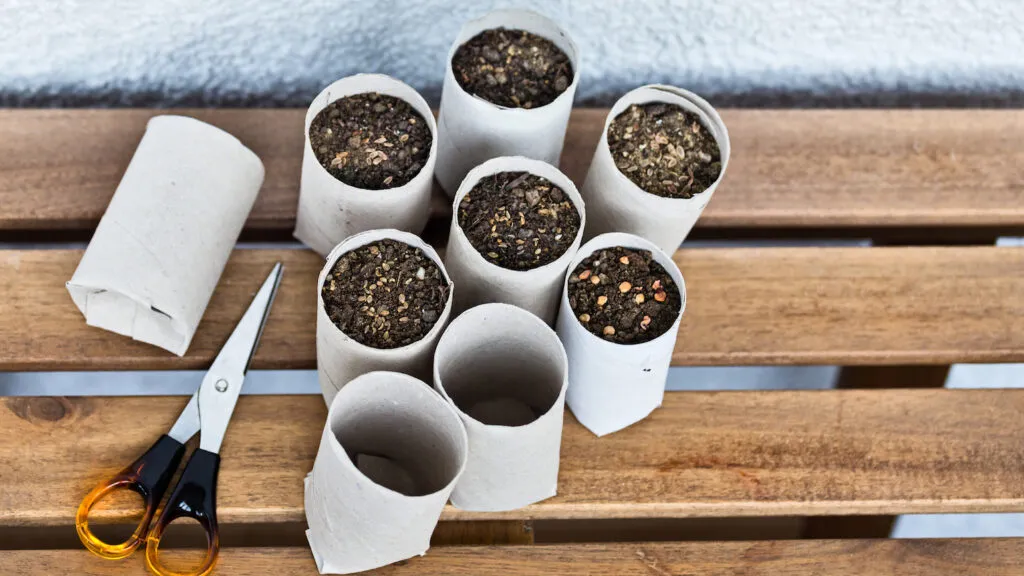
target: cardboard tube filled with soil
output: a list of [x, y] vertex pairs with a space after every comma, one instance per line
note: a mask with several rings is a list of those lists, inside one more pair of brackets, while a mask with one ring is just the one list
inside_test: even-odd
[[364, 373], [380, 370], [401, 372], [429, 381], [433, 355], [438, 339], [451, 314], [453, 284], [436, 252], [416, 235], [396, 230], [373, 230], [354, 235], [341, 243], [330, 252], [318, 280], [317, 334], [316, 338], [318, 375], [324, 399], [329, 406], [335, 394], [347, 382]]
[[723, 177], [730, 157], [730, 144], [727, 130], [717, 111], [705, 100], [683, 89], [661, 85], [649, 85], [631, 91], [618, 100], [611, 109], [581, 192], [588, 206], [588, 218], [585, 239], [607, 232], [627, 232], [650, 240], [671, 255], [689, 234]]
[[441, 513], [465, 467], [468, 453], [467, 436], [459, 417], [449, 404], [425, 383], [410, 376], [392, 372], [370, 372], [349, 382], [332, 402], [313, 469], [306, 479], [304, 500], [308, 529], [306, 534], [320, 574], [346, 574], [368, 570], [424, 554]]
[[507, 304], [485, 304], [466, 311], [453, 321], [440, 340], [435, 357], [434, 382], [441, 395], [454, 405], [466, 428], [469, 440], [469, 457], [466, 470], [451, 496], [452, 504], [462, 509], [478, 511], [501, 511], [517, 509], [556, 495], [565, 398], [568, 372], [565, 353], [555, 333], [537, 317], [523, 310]]
[[437, 128], [430, 108], [420, 95], [408, 85], [384, 75], [360, 74], [336, 81], [321, 92], [307, 110], [304, 127], [305, 139], [295, 237], [323, 256], [349, 235], [372, 229], [390, 228], [419, 233], [426, 226], [437, 151]]
[[578, 421], [598, 436], [617, 431], [643, 419], [662, 403], [665, 384], [686, 300], [685, 286], [681, 272], [671, 258], [650, 241], [631, 234], [610, 233], [596, 237], [583, 245], [571, 264], [564, 283], [556, 330], [565, 348], [569, 362], [569, 385], [567, 403]]
[[264, 180], [264, 168], [258, 157], [233, 136], [213, 126], [188, 117], [167, 115], [150, 118], [145, 132], [75, 272], [65, 286], [89, 324], [158, 346], [181, 356], [187, 349]]
[[498, 10], [465, 24], [459, 33], [448, 54], [438, 121], [439, 147], [436, 173], [438, 180], [449, 196], [453, 195], [468, 172], [474, 167], [491, 158], [519, 155], [539, 159], [557, 167], [579, 77], [579, 51], [567, 32], [546, 17], [526, 10]]
[[455, 297], [456, 314], [473, 306], [489, 302], [502, 302], [518, 306], [535, 314], [549, 324], [553, 324], [566, 268], [579, 247], [586, 219], [583, 202], [572, 181], [549, 163], [522, 157], [503, 157], [490, 160], [472, 170], [463, 181], [455, 196], [445, 263], [459, 290]]

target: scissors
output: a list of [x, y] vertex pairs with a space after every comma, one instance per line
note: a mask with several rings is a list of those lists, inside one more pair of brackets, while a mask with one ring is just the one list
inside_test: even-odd
[[[159, 438], [153, 446], [134, 462], [112, 478], [100, 484], [85, 496], [76, 513], [76, 529], [82, 543], [91, 552], [103, 558], [113, 560], [127, 558], [146, 540], [146, 564], [151, 572], [160, 576], [185, 576], [165, 569], [159, 560], [158, 552], [161, 538], [168, 525], [184, 516], [198, 521], [206, 533], [207, 551], [203, 562], [190, 576], [206, 576], [213, 570], [219, 551], [219, 536], [215, 510], [216, 488], [220, 458], [218, 453], [245, 378], [245, 374], [257, 347], [282, 275], [282, 265], [277, 263], [263, 284], [170, 431]], [[115, 490], [131, 490], [140, 495], [145, 506], [143, 516], [133, 534], [124, 542], [117, 544], [104, 543], [89, 529], [88, 516], [97, 502]], [[185, 453], [185, 445], [197, 432], [201, 432], [199, 447], [192, 454], [156, 523], [150, 528], [150, 523]]]

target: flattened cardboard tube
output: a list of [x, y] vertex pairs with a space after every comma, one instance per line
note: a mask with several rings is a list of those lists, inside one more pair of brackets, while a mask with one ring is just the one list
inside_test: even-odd
[[[422, 96], [405, 83], [384, 75], [374, 74], [359, 74], [338, 80], [327, 87], [314, 99], [307, 111], [304, 124], [304, 143], [299, 202], [294, 237], [324, 256], [338, 243], [353, 234], [373, 229], [388, 228], [420, 233], [429, 219], [429, 205], [438, 145], [438, 132], [432, 111]], [[317, 114], [335, 101], [348, 96], [373, 92], [392, 96], [406, 102], [427, 121], [432, 134], [431, 147], [427, 161], [416, 176], [403, 186], [380, 190], [367, 190], [348, 185], [334, 177], [319, 163], [313, 150], [309, 135], [310, 126]]]
[[[474, 167], [491, 158], [520, 155], [538, 159], [553, 165], [558, 165], [579, 76], [580, 61], [579, 50], [567, 32], [549, 19], [534, 12], [523, 10], [497, 10], [464, 25], [448, 52], [438, 120], [439, 147], [436, 177], [449, 196], [453, 195], [468, 172]], [[531, 109], [509, 108], [491, 103], [467, 92], [456, 81], [451, 61], [460, 46], [483, 31], [501, 27], [526, 31], [548, 39], [564, 52], [572, 63], [574, 73], [568, 88], [549, 104]]]
[[457, 410], [467, 430], [469, 441], [469, 458], [466, 469], [451, 497], [452, 504], [465, 510], [484, 511], [514, 510], [556, 495], [568, 370], [565, 352], [555, 333], [534, 315], [508, 304], [486, 304], [470, 309], [456, 318], [442, 337], [435, 356], [434, 385]]
[[263, 182], [264, 168], [258, 157], [233, 136], [213, 126], [188, 117], [168, 115], [150, 118], [145, 132], [75, 272], [65, 286], [88, 323], [184, 356]]
[[[416, 235], [404, 231], [384, 229], [368, 231], [351, 236], [336, 246], [329, 254], [317, 282], [317, 310], [316, 343], [318, 378], [325, 401], [329, 407], [335, 395], [345, 383], [360, 375], [373, 371], [386, 370], [405, 373], [424, 380], [429, 380], [434, 351], [438, 340], [451, 314], [453, 294], [455, 287], [436, 251]], [[335, 325], [326, 312], [321, 288], [338, 259], [344, 254], [383, 239], [392, 239], [420, 249], [436, 264], [449, 285], [448, 299], [435, 324], [422, 339], [402, 347], [387, 349], [374, 348], [353, 340]]]
[[313, 469], [306, 481], [304, 500], [308, 526], [307, 537], [320, 574], [347, 574], [373, 569], [426, 553], [431, 535], [450, 494], [466, 466], [468, 451], [467, 435], [454, 409], [425, 383], [410, 376], [392, 372], [370, 372], [350, 381], [332, 402]]
[[[579, 247], [586, 222], [585, 208], [581, 197], [572, 181], [555, 167], [542, 161], [521, 157], [500, 157], [488, 161], [472, 170], [463, 181], [454, 198], [453, 215], [445, 258], [447, 269], [459, 286], [454, 305], [456, 315], [464, 310], [483, 303], [500, 302], [511, 304], [532, 312], [551, 326], [554, 322], [559, 300], [559, 294], [567, 267]], [[580, 228], [566, 252], [554, 261], [530, 270], [513, 270], [501, 267], [489, 261], [475, 249], [458, 221], [459, 205], [462, 200], [482, 178], [498, 173], [522, 171], [545, 178], [563, 190], [575, 207], [580, 217]]]
[[619, 246], [651, 251], [653, 257], [671, 276], [680, 290], [680, 311], [671, 328], [653, 340], [637, 344], [621, 344], [607, 341], [593, 334], [581, 325], [571, 308], [568, 298], [568, 274], [563, 285], [560, 309], [556, 326], [557, 333], [565, 348], [569, 363], [569, 384], [567, 403], [578, 421], [599, 437], [622, 429], [643, 419], [662, 404], [667, 376], [686, 300], [685, 284], [681, 272], [670, 257], [649, 241], [634, 235], [622, 233], [610, 233], [598, 236], [583, 245], [569, 267], [570, 273], [586, 258], [599, 249]]
[[[614, 104], [607, 117], [603, 133], [596, 149], [581, 193], [587, 203], [588, 217], [585, 240], [607, 232], [625, 232], [647, 238], [668, 254], [672, 254], [688, 236], [725, 174], [730, 155], [730, 142], [726, 127], [716, 110], [705, 100], [693, 93], [676, 87], [661, 85], [648, 85], [630, 91]], [[717, 180], [706, 190], [688, 199], [663, 197], [646, 192], [619, 171], [611, 155], [607, 139], [609, 127], [616, 117], [634, 104], [643, 104], [652, 102], [662, 102], [677, 105], [697, 115], [718, 143], [721, 155], [721, 172]]]

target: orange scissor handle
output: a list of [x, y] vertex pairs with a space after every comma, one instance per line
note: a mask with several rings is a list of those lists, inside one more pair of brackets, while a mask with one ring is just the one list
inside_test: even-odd
[[[125, 558], [133, 553], [146, 537], [150, 523], [185, 451], [185, 445], [163, 434], [150, 449], [129, 466], [109, 480], [101, 483], [86, 495], [77, 510], [75, 522], [78, 535], [85, 548], [99, 557], [113, 560]], [[93, 533], [89, 527], [89, 516], [94, 506], [105, 497], [118, 490], [132, 490], [141, 496], [145, 507], [142, 518], [131, 536], [123, 542], [113, 544], [105, 542]]]
[[[184, 469], [180, 479], [148, 536], [146, 550], [146, 563], [151, 572], [159, 576], [207, 576], [212, 572], [219, 554], [219, 535], [215, 508], [217, 480], [220, 459], [218, 454], [198, 448], [192, 455]], [[160, 562], [159, 553], [160, 542], [166, 528], [172, 523], [181, 518], [190, 518], [198, 521], [205, 531], [207, 538], [207, 548], [206, 555], [201, 565], [188, 573], [175, 572], [167, 568]]]

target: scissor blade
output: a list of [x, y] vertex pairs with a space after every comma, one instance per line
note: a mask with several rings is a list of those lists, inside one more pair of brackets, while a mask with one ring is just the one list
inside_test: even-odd
[[200, 429], [200, 422], [198, 406], [198, 389], [192, 396], [167, 435], [183, 444], [189, 441]]
[[254, 298], [252, 302], [205, 376], [198, 392], [199, 412], [201, 427], [200, 448], [214, 453], [218, 452], [243, 384], [246, 371], [256, 350], [282, 275], [282, 265], [277, 263]]

